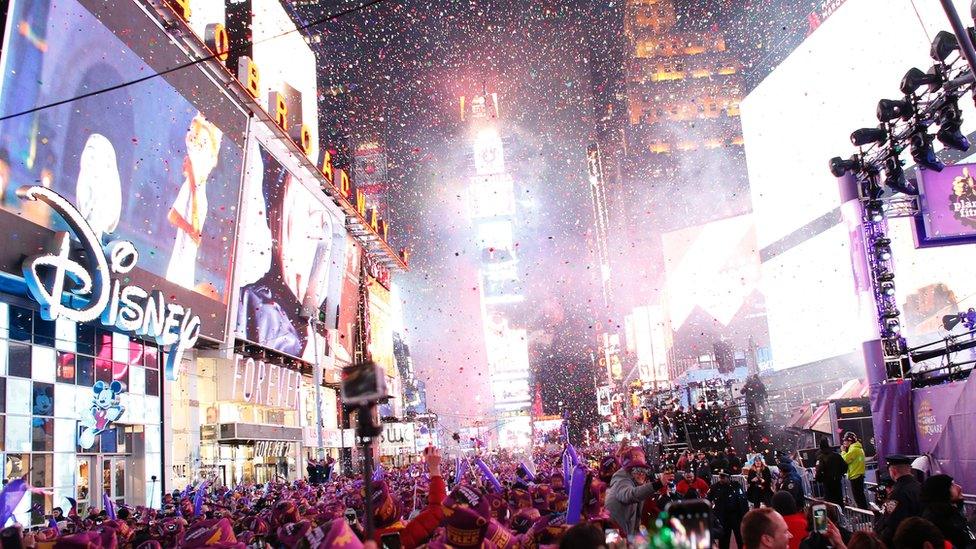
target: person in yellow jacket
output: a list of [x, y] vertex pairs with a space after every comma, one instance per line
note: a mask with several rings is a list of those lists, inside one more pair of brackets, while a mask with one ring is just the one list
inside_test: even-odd
[[851, 487], [856, 506], [861, 509], [868, 509], [864, 488], [865, 474], [865, 454], [861, 443], [855, 433], [851, 432], [847, 432], [843, 437], [843, 444], [841, 454], [848, 466], [847, 474]]

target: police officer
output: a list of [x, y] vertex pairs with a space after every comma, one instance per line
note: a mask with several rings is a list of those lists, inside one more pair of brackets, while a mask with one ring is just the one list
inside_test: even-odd
[[910, 464], [912, 460], [906, 456], [894, 454], [886, 457], [886, 463], [889, 476], [894, 481], [894, 485], [882, 509], [882, 513], [875, 525], [875, 531], [888, 547], [894, 547], [894, 535], [900, 523], [907, 518], [921, 515], [921, 485], [912, 472]]

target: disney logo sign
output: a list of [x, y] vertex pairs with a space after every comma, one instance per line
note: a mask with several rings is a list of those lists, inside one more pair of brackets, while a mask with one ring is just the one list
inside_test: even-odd
[[112, 275], [126, 275], [136, 266], [139, 255], [131, 241], [115, 240], [103, 248], [100, 240], [82, 214], [60, 194], [41, 186], [23, 186], [16, 191], [20, 199], [44, 202], [61, 216], [81, 244], [81, 254], [72, 254], [72, 236], [66, 231], [56, 231], [51, 252], [27, 257], [21, 265], [29, 294], [40, 304], [41, 317], [49, 321], [61, 318], [83, 323], [98, 320], [104, 325], [152, 339], [166, 351], [165, 375], [168, 380], [176, 381], [183, 354], [197, 342], [202, 322], [189, 308], [168, 301], [160, 290], [148, 291], [135, 285], [125, 285]]

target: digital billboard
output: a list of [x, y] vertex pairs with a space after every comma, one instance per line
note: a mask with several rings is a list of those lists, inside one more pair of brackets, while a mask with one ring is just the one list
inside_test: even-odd
[[[157, 288], [192, 307], [204, 318], [202, 335], [218, 340], [224, 337], [231, 280], [247, 117], [195, 66], [161, 77], [75, 100], [71, 98], [128, 82], [186, 61], [185, 56], [134, 3], [87, 0], [12, 1], [8, 12], [10, 33], [4, 49], [0, 114], [12, 117], [0, 123], [0, 224], [5, 234], [44, 239], [46, 231], [31, 226], [63, 231], [62, 224], [38, 203], [21, 201], [15, 194], [18, 186], [38, 184], [54, 190], [76, 205], [103, 242], [130, 240], [140, 252], [139, 266], [130, 279], [146, 288]], [[10, 246], [2, 255], [3, 271], [18, 273], [19, 255], [26, 247]], [[26, 111], [61, 101], [65, 104]]]
[[[761, 348], [769, 340], [765, 312], [765, 302], [760, 286], [760, 264], [752, 215], [741, 215], [666, 233], [662, 236], [665, 264], [664, 304], [673, 333], [673, 348], [680, 358], [697, 357], [710, 354], [716, 341], [729, 340], [738, 351], [749, 350], [750, 340]], [[661, 363], [658, 356], [654, 362]]]
[[[741, 102], [741, 116], [761, 266], [762, 292], [765, 296], [775, 368], [789, 368], [861, 351], [860, 309], [850, 254], [850, 237], [842, 221], [838, 184], [825, 165], [830, 157], [853, 154], [849, 136], [856, 128], [877, 126], [876, 107], [879, 98], [898, 93], [898, 84], [909, 67], [929, 68], [930, 37], [949, 26], [938, 3], [917, 3], [917, 15], [912, 4], [882, 0], [846, 1]], [[904, 330], [910, 346], [939, 338], [941, 317], [974, 305], [976, 282], [956, 267], [962, 254], [973, 254], [973, 249], [958, 246], [916, 249], [909, 217], [888, 220], [895, 267], [895, 286]], [[965, 131], [973, 128], [976, 112], [971, 101], [961, 101]], [[969, 13], [968, 2], [954, 1], [961, 13]]]
[[926, 246], [976, 242], [976, 178], [976, 164], [958, 164], [946, 167], [942, 172], [918, 169], [916, 173], [920, 195], [920, 212], [916, 219], [916, 243], [921, 246]]
[[[237, 325], [238, 338], [314, 363], [316, 341], [312, 339], [308, 318], [334, 318], [334, 310], [338, 303], [345, 257], [346, 234], [342, 215], [333, 205], [326, 203], [324, 194], [309, 189], [263, 145], [254, 140], [247, 167], [246, 195], [242, 207], [240, 255], [248, 260], [239, 267], [238, 282], [241, 286]], [[325, 354], [325, 341], [318, 343], [318, 355]]]

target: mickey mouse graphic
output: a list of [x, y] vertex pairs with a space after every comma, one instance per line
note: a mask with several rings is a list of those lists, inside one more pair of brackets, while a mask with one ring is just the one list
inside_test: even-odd
[[93, 387], [94, 397], [90, 408], [80, 421], [82, 429], [79, 439], [79, 445], [84, 449], [90, 449], [94, 444], [96, 437], [109, 428], [111, 424], [119, 419], [126, 409], [120, 404], [119, 395], [124, 390], [122, 385], [118, 380], [108, 384], [98, 380]]

